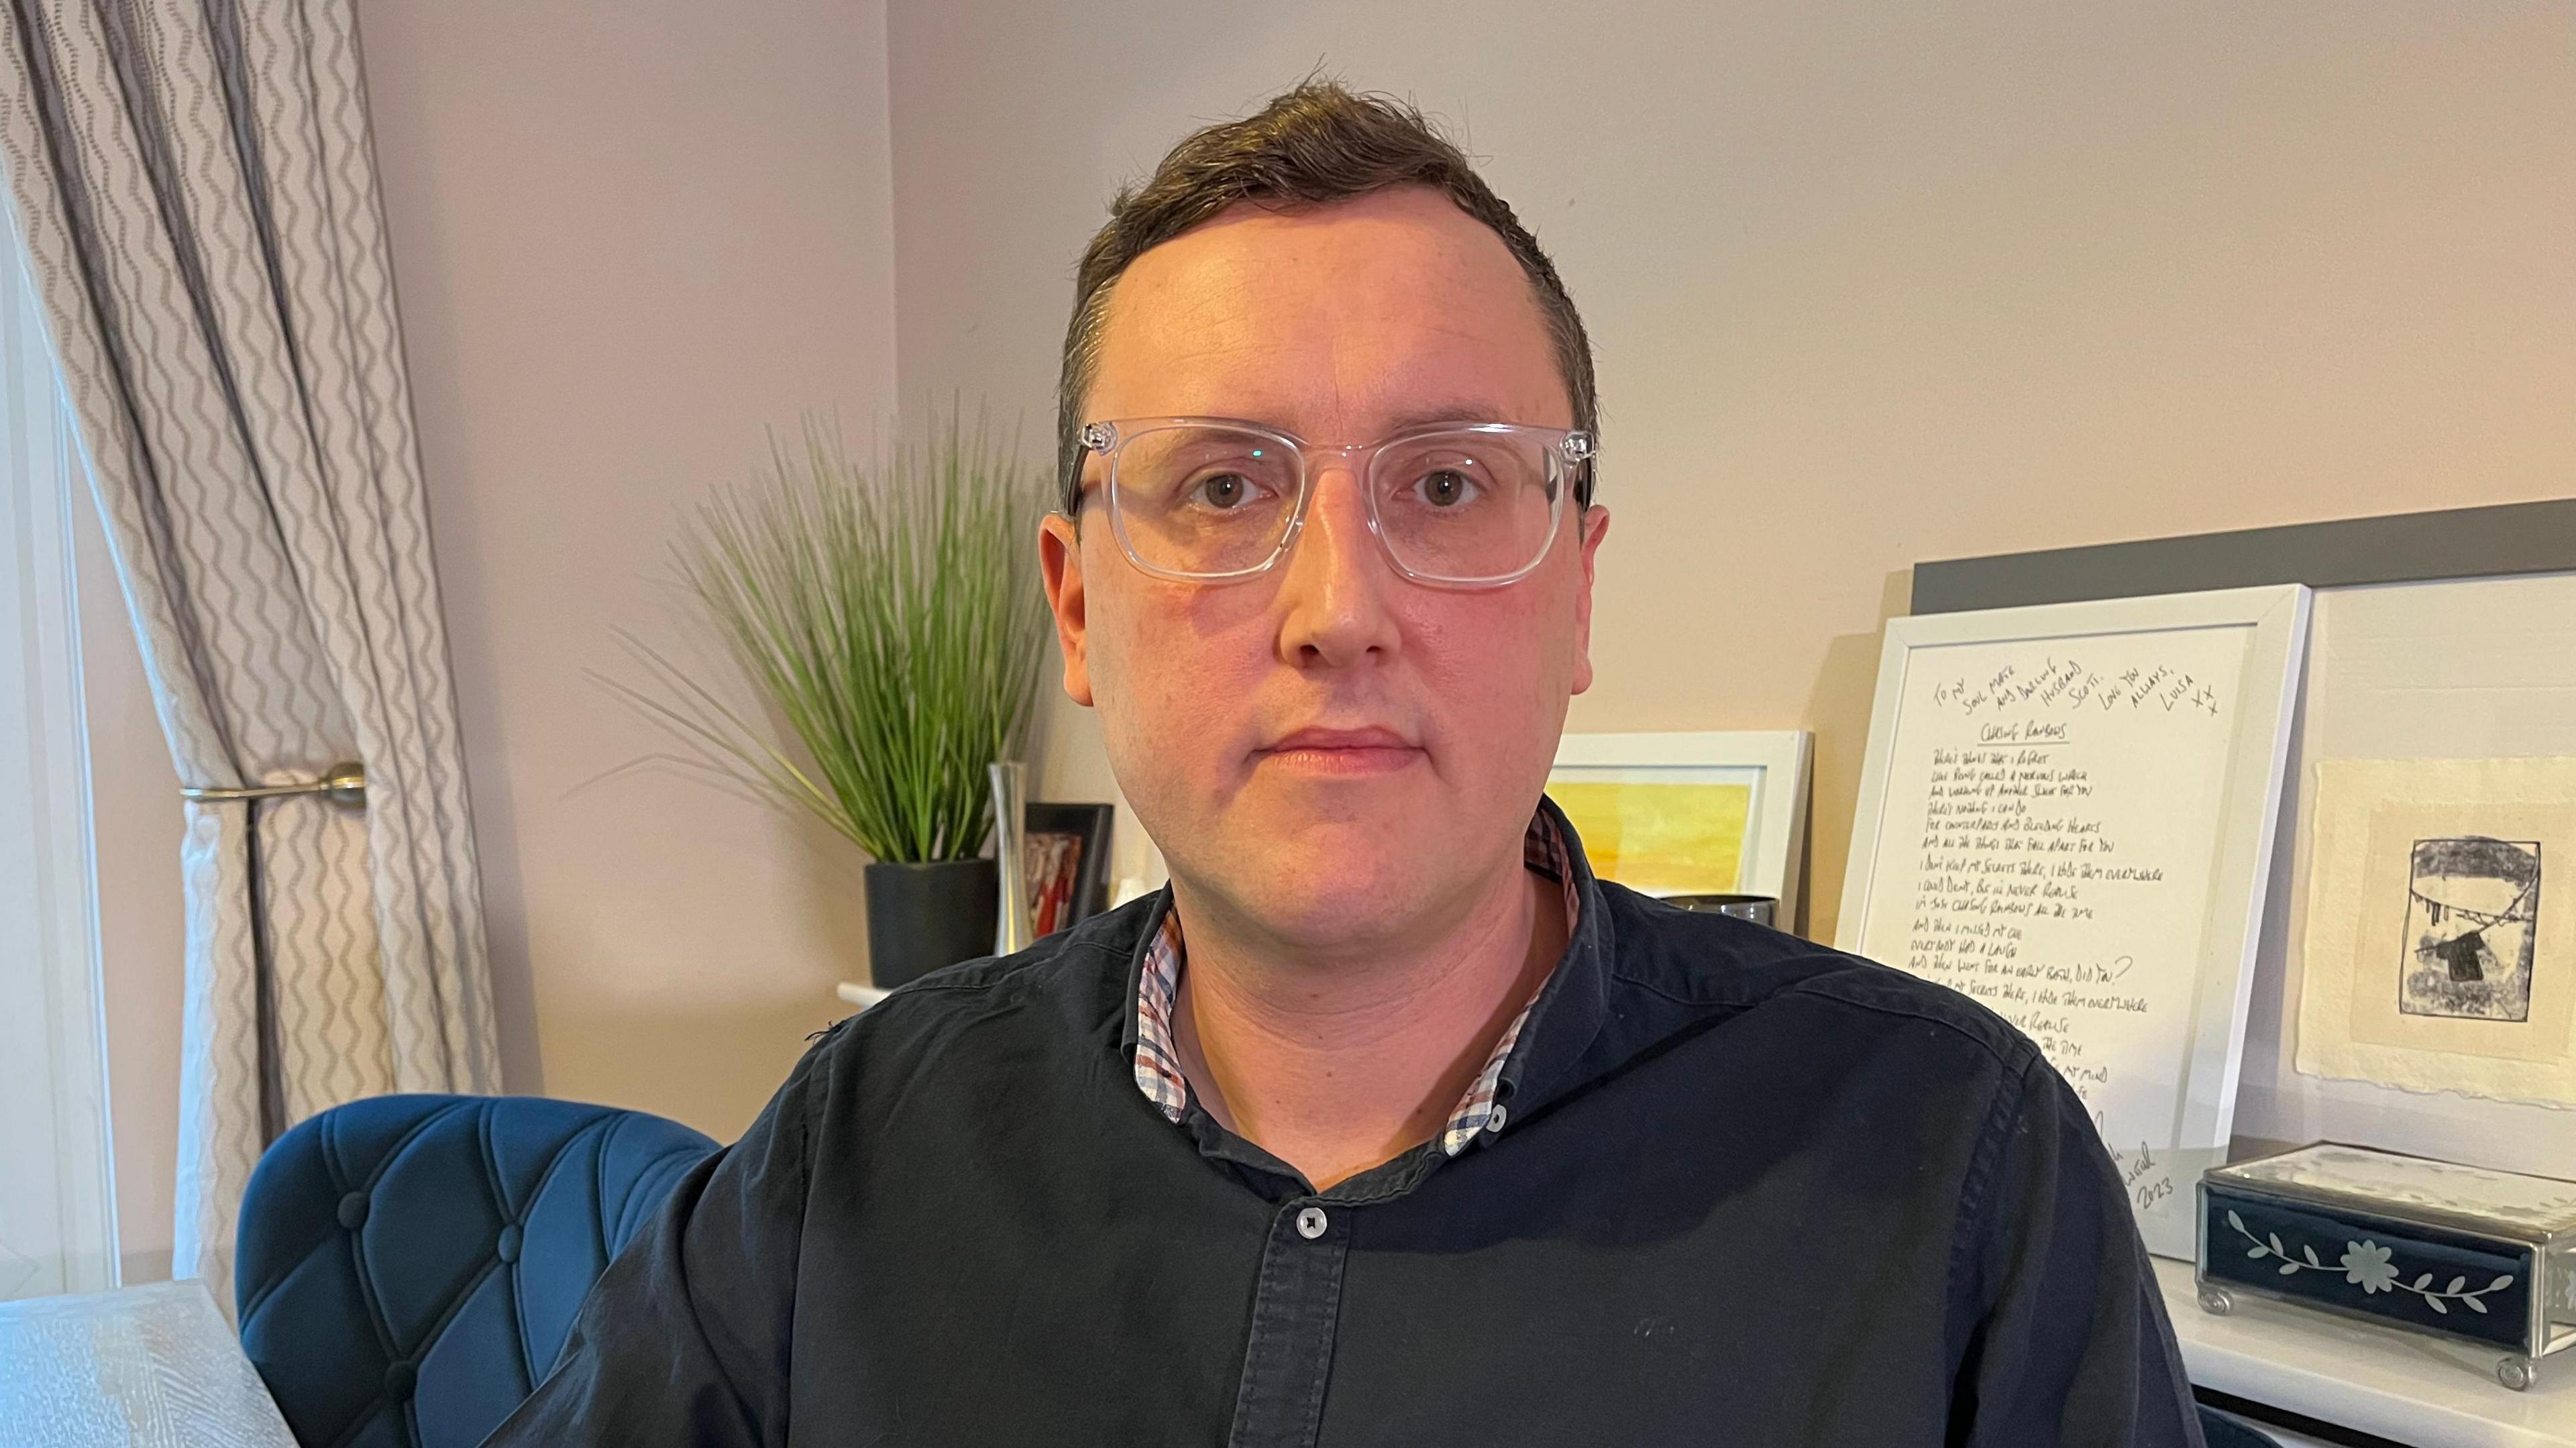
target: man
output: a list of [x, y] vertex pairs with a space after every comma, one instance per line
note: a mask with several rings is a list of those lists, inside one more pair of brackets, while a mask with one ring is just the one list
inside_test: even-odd
[[1324, 1445], [2175, 1445], [2199, 1442], [2168, 1324], [2110, 1164], [2072, 1095], [2026, 1040], [1970, 1002], [1925, 983], [1737, 920], [1677, 912], [1592, 878], [1570, 826], [1540, 795], [1569, 697], [1589, 685], [1590, 588], [1608, 514], [1592, 503], [1593, 372], [1582, 326], [1548, 258], [1456, 152], [1408, 109], [1313, 82], [1184, 142], [1114, 213], [1083, 259], [1063, 378], [1063, 501], [1039, 540], [1071, 697], [1099, 710], [1114, 771], [1172, 868], [1170, 889], [1014, 956], [939, 972], [831, 1031], [741, 1142], [697, 1171], [593, 1293], [562, 1366], [495, 1441], [513, 1444]]

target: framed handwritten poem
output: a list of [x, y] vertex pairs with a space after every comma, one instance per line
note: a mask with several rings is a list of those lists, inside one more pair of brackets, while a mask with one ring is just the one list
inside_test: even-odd
[[1575, 827], [1597, 875], [1649, 895], [1744, 894], [1777, 900], [1776, 921], [1785, 930], [1795, 921], [1813, 736], [1800, 730], [1565, 735], [1561, 740], [1546, 790]]
[[1951, 987], [1994, 1010], [2029, 1036], [2071, 1085], [2118, 1161], [2151, 1251], [2192, 1257], [2191, 1183], [2203, 1167], [2224, 1160], [2311, 595], [2295, 585], [1894, 619], [1887, 628], [1836, 944]]

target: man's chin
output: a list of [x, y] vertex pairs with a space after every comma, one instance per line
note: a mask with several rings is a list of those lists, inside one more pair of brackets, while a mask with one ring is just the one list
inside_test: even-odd
[[1376, 949], [1403, 938], [1419, 914], [1381, 899], [1316, 898], [1263, 900], [1253, 923], [1278, 948], [1302, 956], [1323, 960]]
[[1443, 892], [1443, 881], [1425, 875], [1421, 853], [1389, 850], [1383, 833], [1374, 838], [1312, 840], [1262, 851], [1255, 858], [1258, 875], [1237, 874], [1225, 890], [1250, 923], [1286, 946], [1325, 953], [1403, 935], [1418, 925], [1433, 900]]

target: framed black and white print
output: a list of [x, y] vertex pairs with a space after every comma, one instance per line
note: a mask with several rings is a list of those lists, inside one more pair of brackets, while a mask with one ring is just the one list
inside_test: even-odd
[[2418, 1092], [2448, 1092], [2494, 1100], [2576, 1105], [2576, 884], [2551, 876], [2576, 861], [2576, 758], [2325, 760], [2315, 766], [2296, 1064], [2302, 1073]]
[[2399, 985], [2399, 1008], [2404, 1014], [2517, 1022], [2529, 1020], [2542, 870], [2542, 843], [2471, 836], [2414, 840], [2410, 847], [2407, 907]]

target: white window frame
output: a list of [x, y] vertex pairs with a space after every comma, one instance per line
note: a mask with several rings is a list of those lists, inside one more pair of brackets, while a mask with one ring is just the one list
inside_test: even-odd
[[75, 443], [45, 327], [11, 236], [0, 230], [11, 254], [0, 258], [0, 664], [29, 703], [23, 720], [0, 716], [0, 788], [11, 795], [0, 819], [23, 819], [25, 838], [0, 840], [0, 858], [18, 878], [0, 877], [0, 918], [0, 950], [0, 986], [16, 999], [0, 1005], [0, 1146], [9, 1168], [0, 1172], [0, 1298], [111, 1289], [120, 1279], [105, 1035], [91, 778], [81, 668], [73, 539]]

